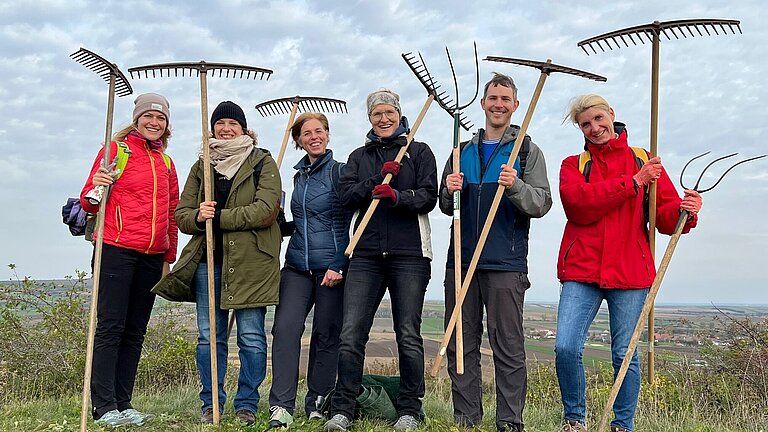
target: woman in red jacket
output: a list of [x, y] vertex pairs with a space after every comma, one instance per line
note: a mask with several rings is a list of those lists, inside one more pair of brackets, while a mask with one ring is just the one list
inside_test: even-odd
[[116, 155], [120, 144], [128, 155], [127, 161], [120, 175], [101, 166], [104, 150], [100, 150], [94, 162], [88, 179], [80, 195], [81, 206], [89, 213], [97, 213], [100, 194], [92, 192], [110, 186], [105, 210], [101, 272], [97, 312], [98, 321], [95, 334], [91, 385], [92, 413], [96, 423], [113, 426], [124, 424], [141, 425], [153, 416], [134, 410], [130, 403], [143, 342], [155, 297], [150, 291], [175, 260], [178, 232], [173, 215], [179, 198], [178, 181], [174, 165], [164, 152], [171, 134], [169, 104], [165, 97], [151, 92], [136, 97], [131, 124], [115, 134], [110, 144], [110, 155]]
[[[562, 163], [560, 174], [560, 194], [567, 220], [558, 258], [558, 277], [562, 284], [558, 309], [556, 350], [556, 368], [564, 410], [564, 424], [561, 431], [586, 431], [585, 379], [582, 355], [589, 327], [604, 299], [607, 303], [610, 317], [612, 361], [615, 372], [619, 369], [647, 294], [656, 272], [648, 240], [644, 204], [645, 193], [652, 183], [657, 183], [656, 217], [658, 232], [671, 235], [682, 210], [687, 210], [690, 215], [683, 232], [687, 232], [696, 225], [698, 212], [702, 204], [701, 196], [694, 190], [686, 190], [682, 200], [661, 164], [661, 157], [653, 157], [641, 165], [627, 141], [627, 131], [623, 123], [614, 123], [615, 113], [603, 97], [589, 93], [572, 100], [567, 118], [581, 129], [585, 139], [585, 148], [591, 156], [589, 171], [580, 169], [579, 155], [569, 156]], [[640, 369], [636, 352], [613, 407], [615, 417], [611, 424], [611, 432], [633, 431], [633, 419], [640, 387]]]

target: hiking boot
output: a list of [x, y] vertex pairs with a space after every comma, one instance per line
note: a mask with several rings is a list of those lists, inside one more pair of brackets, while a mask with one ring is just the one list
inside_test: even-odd
[[118, 410], [114, 409], [107, 412], [94, 422], [95, 424], [100, 425], [104, 425], [113, 427], [127, 424], [131, 422], [131, 420], [125, 416]]
[[269, 428], [282, 428], [287, 427], [293, 423], [293, 416], [285, 408], [278, 406], [271, 406], [269, 409], [271, 413], [270, 419], [268, 425]]
[[351, 420], [342, 414], [336, 414], [324, 424], [324, 432], [335, 431], [346, 431], [351, 425]]
[[124, 417], [129, 419], [129, 423], [136, 426], [141, 426], [155, 418], [155, 415], [141, 412], [132, 408], [121, 411], [121, 413]]
[[610, 429], [611, 432], [630, 432], [630, 430], [626, 428], [618, 426], [611, 426]]
[[208, 408], [204, 410], [203, 411], [201, 415], [200, 422], [204, 424], [213, 424], [213, 410], [212, 408]]
[[237, 419], [246, 424], [246, 425], [250, 425], [256, 422], [255, 414], [251, 411], [246, 409], [243, 409], [236, 411], [235, 416], [236, 414]]
[[308, 416], [308, 421], [312, 422], [316, 421], [320, 421], [324, 419], [324, 416], [318, 411], [311, 411]]
[[562, 427], [558, 432], [587, 432], [587, 428], [585, 424], [575, 420], [564, 420]]
[[420, 422], [414, 416], [410, 415], [401, 415], [393, 427], [395, 431], [407, 431], [414, 430], [419, 427]]

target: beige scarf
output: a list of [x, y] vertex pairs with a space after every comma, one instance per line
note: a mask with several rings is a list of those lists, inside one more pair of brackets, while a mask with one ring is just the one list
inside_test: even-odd
[[[210, 154], [211, 162], [217, 172], [224, 176], [229, 180], [233, 178], [243, 163], [253, 150], [255, 146], [253, 138], [247, 135], [242, 135], [238, 137], [230, 140], [222, 140], [213, 138], [209, 139]], [[199, 158], [203, 159], [202, 149]]]

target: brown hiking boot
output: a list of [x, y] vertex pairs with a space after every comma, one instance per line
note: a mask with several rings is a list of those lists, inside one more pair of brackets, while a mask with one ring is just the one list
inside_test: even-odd
[[213, 424], [213, 409], [211, 408], [207, 408], [202, 412], [200, 422], [204, 424]]
[[587, 432], [587, 428], [586, 425], [578, 421], [572, 420], [564, 420], [562, 427], [558, 432]]
[[251, 425], [251, 424], [255, 423], [256, 419], [254, 413], [246, 409], [240, 409], [242, 410], [238, 410], [235, 414], [236, 416], [239, 420], [247, 425]]

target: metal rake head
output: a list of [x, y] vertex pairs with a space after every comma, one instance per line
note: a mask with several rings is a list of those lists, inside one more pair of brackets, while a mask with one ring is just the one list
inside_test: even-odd
[[442, 106], [441, 107], [450, 113], [457, 110], [460, 112], [472, 104], [477, 98], [479, 91], [479, 68], [477, 52], [477, 46], [475, 41], [474, 46], [474, 50], [476, 70], [476, 90], [472, 99], [467, 103], [463, 105], [459, 106], [459, 92], [457, 80], [451, 56], [448, 47], [445, 48], [453, 78], [455, 88], [456, 100], [454, 106], [450, 107], [443, 104], [443, 101], [438, 99], [438, 103]]
[[488, 61], [508, 63], [531, 67], [541, 70], [541, 72], [547, 75], [553, 72], [559, 72], [574, 75], [601, 82], [606, 82], [608, 78], [585, 71], [555, 64], [548, 60], [545, 62], [515, 58], [495, 56], [487, 56], [483, 61]]
[[621, 43], [629, 47], [627, 39], [636, 46], [639, 42], [643, 44], [647, 41], [653, 43], [654, 37], [665, 36], [667, 40], [671, 40], [670, 34], [676, 39], [699, 36], [726, 35], [730, 29], [730, 34], [736, 34], [736, 29], [741, 35], [740, 21], [727, 19], [687, 19], [689, 20], [658, 21], [648, 24], [636, 26], [605, 33], [576, 43], [587, 55], [591, 54], [585, 47], [590, 48], [594, 54], [598, 54], [594, 46], [600, 48], [602, 52], [606, 52], [606, 47], [611, 50], [621, 48]]
[[307, 97], [298, 96], [275, 99], [263, 102], [254, 107], [263, 117], [279, 114], [290, 114], [295, 104], [298, 112], [322, 112], [347, 113], [346, 102], [339, 99], [320, 97]]
[[767, 155], [762, 155], [745, 159], [734, 164], [724, 171], [723, 173], [712, 186], [704, 189], [699, 189], [700, 183], [703, 177], [709, 168], [716, 163], [722, 160], [730, 158], [737, 155], [739, 153], [734, 153], [714, 159], [713, 161], [706, 165], [700, 174], [693, 188], [689, 188], [684, 185], [683, 178], [685, 172], [689, 165], [694, 161], [709, 154], [709, 151], [697, 156], [696, 156], [687, 162], [683, 168], [680, 175], [680, 184], [683, 189], [693, 189], [700, 193], [703, 193], [714, 189], [732, 169], [739, 165], [766, 157]]
[[128, 70], [132, 78], [149, 78], [151, 73], [152, 78], [160, 77], [181, 76], [198, 76], [202, 73], [206, 73], [211, 72], [210, 75], [215, 77], [217, 71], [219, 77], [243, 79], [269, 79], [273, 71], [269, 69], [245, 65], [222, 63], [212, 63], [202, 61], [198, 62], [182, 62], [153, 64], [129, 68]]
[[[454, 115], [454, 110], [446, 107], [454, 104], [453, 100], [444, 91], [438, 92], [439, 86], [430, 74], [419, 51], [418, 58], [411, 52], [400, 54], [405, 62], [427, 91], [427, 93], [433, 95], [438, 104], [442, 107], [453, 117]], [[460, 112], [459, 122], [464, 129], [468, 131], [474, 127], [473, 123], [462, 113]]]
[[128, 95], [134, 92], [126, 77], [116, 64], [112, 63], [95, 53], [82, 47], [77, 51], [69, 55], [73, 60], [92, 70], [108, 83], [110, 82], [110, 76], [115, 76], [115, 94], [120, 97]]

